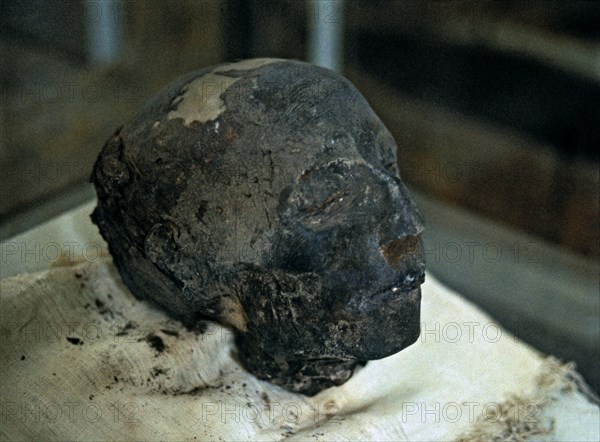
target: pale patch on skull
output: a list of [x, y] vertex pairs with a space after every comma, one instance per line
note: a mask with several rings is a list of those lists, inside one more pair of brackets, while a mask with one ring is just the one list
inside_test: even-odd
[[184, 120], [184, 125], [189, 127], [194, 120], [203, 123], [213, 121], [226, 110], [226, 106], [221, 96], [225, 91], [240, 79], [219, 74], [228, 71], [241, 71], [254, 69], [283, 60], [274, 58], [260, 58], [231, 63], [221, 66], [211, 72], [188, 83], [182, 89], [183, 94], [175, 98], [171, 103], [176, 109], [169, 112], [166, 118], [171, 119], [180, 118]]
[[197, 121], [203, 123], [215, 120], [220, 114], [226, 110], [225, 104], [219, 96], [240, 78], [233, 78], [219, 75], [212, 72], [196, 79], [184, 86], [184, 92], [183, 97], [178, 104], [176, 109], [169, 112], [167, 119], [182, 118], [185, 126], [190, 126], [192, 122]]

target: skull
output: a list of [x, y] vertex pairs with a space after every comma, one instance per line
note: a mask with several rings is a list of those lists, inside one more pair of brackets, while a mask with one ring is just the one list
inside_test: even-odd
[[256, 59], [215, 66], [188, 74], [159, 93], [127, 124], [109, 139], [97, 160], [92, 175], [99, 201], [92, 217], [107, 243], [123, 281], [137, 297], [150, 300], [190, 326], [209, 318], [235, 330], [239, 361], [257, 377], [310, 396], [325, 388], [345, 382], [358, 364], [392, 355], [413, 343], [419, 335], [420, 285], [424, 280], [423, 220], [399, 177], [396, 161], [396, 145], [389, 132], [352, 84], [332, 71], [301, 62], [278, 59]]

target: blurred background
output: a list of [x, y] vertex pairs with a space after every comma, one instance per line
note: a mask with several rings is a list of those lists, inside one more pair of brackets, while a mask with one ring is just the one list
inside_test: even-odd
[[[303, 59], [338, 70], [350, 79], [366, 97], [397, 140], [400, 171], [427, 219], [426, 246], [429, 272], [476, 303], [519, 338], [545, 352], [576, 362], [588, 383], [597, 391], [600, 387], [599, 218], [600, 72], [600, 2], [546, 1], [394, 1], [122, 0], [2, 0], [0, 22], [0, 180], [0, 240], [4, 241], [95, 196], [88, 180], [94, 159], [109, 136], [153, 93], [183, 73], [219, 62], [261, 56]], [[427, 328], [444, 334], [444, 324], [423, 324]]]

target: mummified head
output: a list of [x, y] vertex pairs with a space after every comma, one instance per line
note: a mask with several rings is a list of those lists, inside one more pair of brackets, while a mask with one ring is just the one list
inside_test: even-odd
[[413, 343], [419, 335], [420, 286], [424, 276], [421, 217], [398, 176], [395, 141], [363, 97], [347, 80], [331, 71], [294, 60], [255, 59], [203, 69], [179, 79], [153, 98], [128, 125], [124, 126], [107, 142], [95, 165], [92, 177], [98, 193], [98, 206], [92, 216], [109, 245], [114, 261], [125, 283], [137, 297], [151, 300], [189, 325], [199, 318], [210, 318], [235, 329], [240, 360], [254, 375], [308, 395], [348, 380], [356, 363], [388, 356]]

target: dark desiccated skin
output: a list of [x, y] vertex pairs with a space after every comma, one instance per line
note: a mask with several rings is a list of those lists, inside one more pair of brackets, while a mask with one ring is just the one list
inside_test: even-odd
[[308, 396], [348, 380], [358, 363], [389, 356], [412, 344], [419, 336], [420, 286], [425, 275], [421, 217], [398, 175], [395, 141], [355, 87], [336, 73], [301, 62], [275, 59], [258, 59], [217, 66], [194, 72], [174, 82], [150, 101], [129, 124], [118, 130], [108, 141], [95, 164], [92, 177], [99, 198], [93, 217], [108, 245], [124, 282], [137, 297], [151, 300], [188, 325], [211, 318], [235, 330], [239, 360], [255, 376]]

